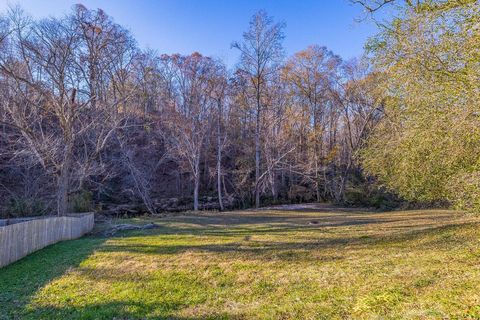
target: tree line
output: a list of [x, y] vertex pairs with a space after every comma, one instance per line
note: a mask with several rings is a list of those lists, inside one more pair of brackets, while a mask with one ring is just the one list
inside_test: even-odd
[[464, 184], [477, 163], [476, 112], [478, 105], [478, 4], [474, 1], [427, 1], [423, 2], [373, 1], [360, 3], [371, 13], [387, 4], [398, 4], [398, 16], [382, 27], [381, 32], [367, 44], [368, 57], [346, 61], [325, 47], [313, 45], [287, 58], [283, 46], [285, 23], [273, 21], [263, 10], [254, 15], [242, 37], [232, 43], [232, 49], [241, 53], [236, 67], [229, 69], [221, 60], [196, 53], [167, 55], [139, 48], [133, 36], [104, 12], [77, 5], [64, 17], [34, 20], [17, 8], [9, 10], [0, 20], [0, 194], [3, 215], [99, 210], [107, 203], [140, 203], [147, 213], [162, 210], [159, 199], [184, 200], [196, 211], [214, 203], [217, 209], [256, 206], [274, 203], [309, 201], [328, 201], [351, 204], [380, 205], [401, 197], [408, 200], [466, 202], [466, 195], [455, 200], [444, 191], [454, 178], [467, 194], [477, 180]]

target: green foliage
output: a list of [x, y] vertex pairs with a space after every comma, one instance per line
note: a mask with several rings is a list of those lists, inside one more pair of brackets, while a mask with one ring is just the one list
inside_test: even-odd
[[456, 206], [459, 209], [467, 210], [475, 212], [480, 212], [480, 172], [474, 172], [472, 173], [459, 173], [454, 177], [449, 185], [450, 199]]
[[403, 201], [394, 194], [386, 190], [375, 181], [366, 181], [357, 176], [357, 179], [352, 179], [351, 183], [347, 187], [345, 193], [345, 203], [351, 206], [362, 207], [368, 207], [383, 210], [390, 210], [397, 208], [403, 204]]
[[362, 156], [366, 171], [377, 176], [387, 188], [395, 191], [408, 200], [429, 202], [430, 201], [449, 200], [463, 208], [480, 211], [475, 192], [480, 184], [479, 176], [480, 148], [480, 92], [477, 87], [480, 74], [480, 8], [475, 1], [447, 1], [449, 5], [436, 5], [434, 0], [429, 6], [406, 7], [386, 30], [371, 42], [383, 44], [371, 47], [376, 68], [386, 74], [388, 79], [384, 93], [389, 96], [385, 105], [385, 116], [370, 138]]
[[72, 212], [87, 212], [92, 211], [93, 205], [92, 194], [90, 191], [82, 190], [82, 191], [72, 196], [70, 202]]
[[42, 215], [45, 211], [45, 206], [43, 202], [37, 199], [33, 198], [13, 198], [9, 200], [9, 201], [5, 209], [6, 217], [20, 217], [35, 216]]

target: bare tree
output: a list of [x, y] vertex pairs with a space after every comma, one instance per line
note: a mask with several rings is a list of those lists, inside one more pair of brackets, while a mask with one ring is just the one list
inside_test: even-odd
[[[22, 197], [39, 198], [50, 208], [36, 211], [48, 212], [56, 201], [56, 211], [63, 215], [81, 194], [89, 193], [93, 201], [111, 209], [111, 204], [133, 202], [131, 206], [152, 213], [165, 209], [165, 202], [181, 203], [177, 200], [167, 199], [193, 194], [193, 209], [200, 209], [200, 192], [209, 198], [208, 203], [224, 210], [232, 196], [244, 206], [260, 206], [260, 199], [300, 201], [347, 201], [350, 192], [363, 177], [357, 159], [382, 109], [382, 95], [376, 91], [382, 77], [357, 63], [345, 63], [325, 47], [311, 46], [299, 52], [283, 63], [283, 23], [275, 23], [263, 10], [253, 16], [242, 40], [231, 45], [240, 52], [240, 62], [230, 77], [222, 62], [196, 53], [189, 55], [158, 55], [155, 51], [139, 51], [134, 38], [101, 10], [90, 10], [78, 4], [71, 13], [60, 18], [33, 20], [16, 8], [0, 20], [0, 203], [21, 202]], [[389, 3], [374, 0], [365, 2], [382, 6]], [[218, 206], [213, 200], [215, 194], [218, 198]]]
[[226, 70], [225, 66], [221, 62], [216, 62], [217, 67], [215, 71], [212, 75], [212, 79], [211, 79], [213, 87], [212, 94], [212, 98], [217, 106], [216, 137], [217, 135], [217, 155], [216, 159], [217, 183], [217, 193], [219, 205], [219, 209], [223, 212], [224, 208], [222, 190], [222, 155], [223, 149], [226, 143], [227, 135], [223, 132], [224, 122], [224, 111], [227, 94], [228, 84]]
[[338, 182], [333, 190], [334, 198], [339, 202], [344, 201], [346, 184], [353, 166], [358, 165], [359, 154], [367, 139], [368, 135], [373, 129], [381, 117], [384, 104], [384, 94], [378, 85], [382, 80], [382, 74], [370, 72], [368, 62], [353, 60], [343, 66], [344, 82], [340, 83], [336, 91], [332, 91], [334, 98], [338, 103], [338, 107], [342, 115], [343, 130], [342, 135], [341, 169], [338, 175]]
[[[85, 178], [104, 169], [100, 163], [93, 163], [108, 142], [120, 121], [110, 113], [112, 104], [118, 104], [118, 100], [103, 100], [101, 106], [91, 102], [96, 100], [97, 93], [91, 91], [91, 73], [87, 73], [82, 49], [84, 42], [78, 21], [70, 16], [60, 19], [52, 18], [35, 23], [16, 10], [10, 13], [11, 32], [9, 37], [4, 40], [9, 48], [0, 54], [0, 75], [6, 79], [8, 94], [3, 101], [3, 107], [8, 115], [8, 125], [20, 133], [17, 143], [19, 150], [30, 155], [32, 161], [37, 162], [48, 172], [56, 177], [57, 193], [57, 214], [65, 214], [68, 209], [68, 195], [71, 190], [73, 179], [77, 182], [76, 188], [81, 188]], [[119, 33], [127, 33], [117, 26]], [[102, 29], [97, 29], [96, 33], [103, 33]], [[112, 37], [108, 40], [112, 43], [116, 40]]]
[[273, 23], [272, 17], [269, 17], [265, 11], [259, 11], [252, 17], [248, 31], [243, 34], [243, 42], [233, 42], [232, 47], [240, 50], [241, 56], [240, 69], [249, 76], [249, 85], [253, 87], [253, 92], [256, 105], [255, 108], [255, 205], [258, 209], [260, 205], [260, 161], [262, 112], [264, 107], [263, 103], [266, 87], [269, 77], [274, 74], [283, 55], [282, 41], [284, 37], [283, 30], [286, 24], [282, 23]]
[[189, 56], [176, 55], [163, 58], [172, 60], [170, 66], [174, 69], [172, 73], [173, 77], [174, 93], [170, 102], [171, 111], [165, 114], [164, 123], [165, 129], [164, 136], [173, 153], [179, 161], [185, 161], [188, 168], [192, 175], [194, 186], [193, 194], [195, 211], [199, 210], [200, 164], [208, 133], [212, 127], [212, 116], [216, 101], [212, 98], [217, 85], [214, 79], [217, 69], [216, 63], [210, 58], [195, 53]]
[[303, 171], [310, 174], [305, 176], [314, 182], [317, 201], [321, 200], [320, 188], [321, 170], [323, 163], [322, 159], [325, 153], [324, 148], [324, 142], [327, 116], [331, 109], [331, 105], [328, 100], [332, 86], [338, 76], [338, 70], [342, 62], [340, 58], [324, 47], [315, 46], [311, 46], [306, 49], [295, 54], [287, 63], [284, 69], [284, 77], [290, 88], [295, 104], [302, 109], [304, 122], [310, 138], [305, 137], [304, 140], [308, 142], [312, 152], [304, 152], [308, 157]]

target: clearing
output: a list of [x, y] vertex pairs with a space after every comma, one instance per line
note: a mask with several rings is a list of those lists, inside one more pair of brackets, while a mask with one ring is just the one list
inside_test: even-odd
[[154, 219], [150, 218], [122, 220], [131, 223], [155, 222], [162, 226], [158, 229], [122, 232], [110, 238], [92, 236], [51, 246], [0, 270], [0, 319], [296, 319], [348, 318], [363, 319], [397, 319], [480, 318], [480, 219], [453, 211], [439, 210], [397, 211], [380, 213], [310, 205], [223, 213], [205, 213]]

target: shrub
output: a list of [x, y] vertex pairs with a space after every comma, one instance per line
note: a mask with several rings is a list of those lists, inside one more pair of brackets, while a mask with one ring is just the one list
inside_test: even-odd
[[70, 205], [72, 213], [73, 212], [88, 212], [92, 210], [93, 206], [92, 193], [89, 191], [84, 190], [74, 195], [71, 198]]
[[37, 199], [33, 198], [24, 198], [18, 197], [20, 198], [12, 198], [9, 200], [5, 209], [6, 216], [15, 217], [37, 216], [45, 213], [46, 208], [43, 202]]

